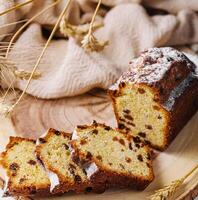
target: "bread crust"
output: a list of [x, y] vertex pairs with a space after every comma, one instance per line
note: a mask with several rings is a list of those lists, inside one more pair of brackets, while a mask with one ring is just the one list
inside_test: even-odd
[[[115, 187], [122, 188], [130, 187], [134, 189], [142, 190], [146, 188], [153, 180], [154, 179], [154, 175], [152, 167], [152, 160], [149, 161], [150, 169], [150, 176], [145, 179], [141, 176], [135, 176], [131, 174], [126, 175], [126, 173], [119, 173], [113, 172], [107, 168], [104, 167], [96, 158], [92, 157], [88, 159], [86, 155], [82, 152], [80, 150], [77, 145], [76, 146], [75, 140], [71, 140], [71, 145], [74, 150], [72, 155], [73, 157], [74, 162], [82, 166], [86, 166], [95, 163], [98, 168], [98, 170], [90, 176], [90, 180], [92, 184], [93, 188], [94, 187], [98, 186], [99, 187], [103, 186], [103, 190], [105, 190], [111, 187]], [[76, 127], [81, 129], [91, 128], [95, 128], [99, 126], [105, 128], [112, 129], [111, 127], [104, 125], [106, 124], [101, 124], [94, 121], [92, 125], [90, 126], [86, 125], [82, 126], [78, 126]], [[133, 140], [133, 136], [132, 136], [120, 131], [119, 129], [115, 129], [118, 130], [125, 137], [129, 140]], [[147, 152], [150, 153], [150, 150], [148, 146], [142, 143], [140, 144], [145, 147]]]
[[[175, 60], [171, 60], [169, 68], [163, 74], [162, 78], [151, 81], [150, 80], [146, 81], [145, 80], [149, 79], [150, 74], [145, 70], [145, 74], [138, 74], [138, 71], [134, 73], [130, 72], [130, 71], [123, 74], [117, 83], [117, 87], [108, 90], [108, 94], [112, 100], [113, 107], [117, 122], [119, 123], [119, 115], [116, 104], [116, 96], [123, 96], [123, 89], [128, 83], [136, 85], [138, 87], [145, 87], [151, 91], [155, 97], [155, 100], [158, 106], [163, 113], [166, 119], [166, 126], [164, 130], [164, 138], [163, 145], [159, 146], [153, 145], [150, 146], [157, 150], [164, 151], [168, 147], [181, 130], [198, 110], [198, 76], [195, 71], [196, 67], [185, 55], [177, 51], [170, 47], [170, 51], [175, 51], [181, 59], [179, 61]], [[170, 109], [167, 109], [166, 105], [170, 98], [174, 90], [180, 87], [184, 81], [189, 79], [189, 81], [184, 89], [179, 96], [175, 97], [173, 105]], [[148, 51], [144, 51], [138, 59], [143, 58], [143, 62], [140, 64], [143, 70], [145, 65], [152, 65], [155, 61], [147, 55]], [[164, 56], [162, 52], [161, 54], [162, 58]], [[140, 67], [134, 65], [131, 67]]]

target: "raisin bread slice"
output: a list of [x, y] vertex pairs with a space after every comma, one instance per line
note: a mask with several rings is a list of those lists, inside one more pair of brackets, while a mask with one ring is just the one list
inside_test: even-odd
[[103, 184], [106, 188], [111, 187], [117, 187], [121, 188], [130, 187], [138, 189], [143, 189], [152, 181], [154, 177], [152, 167], [152, 163], [149, 148], [142, 143], [138, 139], [113, 129], [108, 126], [94, 122], [91, 126], [78, 126], [74, 133], [73, 133], [71, 145], [73, 149], [73, 153], [72, 153], [74, 161], [80, 165], [83, 166], [87, 173], [88, 178], [89, 178], [93, 185], [99, 185]]
[[89, 182], [86, 175], [85, 171], [84, 171], [77, 165], [73, 162], [71, 158], [71, 154], [69, 146], [69, 143], [71, 138], [71, 134], [58, 131], [53, 129], [49, 129], [44, 137], [42, 137], [38, 139], [39, 145], [37, 145], [36, 149], [36, 153], [37, 157], [41, 160], [47, 170], [53, 172], [58, 175], [59, 182], [55, 187], [54, 183], [54, 188], [50, 188], [52, 189], [51, 193], [63, 193], [71, 190], [76, 192], [78, 193], [84, 191], [88, 188], [89, 188]]
[[35, 154], [35, 150], [36, 144], [34, 140], [17, 137], [10, 137], [10, 140], [6, 148], [5, 152], [2, 153], [0, 162], [1, 166], [5, 169], [7, 176], [7, 181], [5, 185], [5, 197], [10, 195], [15, 196], [21, 196], [38, 195], [36, 194], [43, 195], [48, 195], [50, 191], [49, 192], [50, 186], [50, 181], [47, 174], [41, 165], [36, 158]]
[[109, 93], [112, 99], [114, 110], [117, 120], [119, 129], [139, 137], [154, 148], [161, 150], [165, 150], [179, 132], [198, 109], [198, 76], [196, 73], [196, 66], [182, 53], [170, 47], [166, 47], [162, 48], [151, 48], [146, 51], [142, 52], [140, 56], [132, 61], [130, 70], [122, 75], [115, 85], [110, 88]]

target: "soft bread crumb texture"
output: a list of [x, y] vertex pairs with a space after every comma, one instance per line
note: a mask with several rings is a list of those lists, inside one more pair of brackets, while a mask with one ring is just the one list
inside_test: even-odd
[[125, 87], [121, 88], [121, 91], [119, 96], [115, 98], [115, 112], [117, 115], [118, 127], [123, 130], [135, 136], [138, 136], [147, 143], [151, 143], [151, 145], [160, 148], [165, 146], [167, 137], [167, 128], [169, 124], [169, 120], [168, 116], [169, 114], [156, 100], [156, 95], [152, 88], [145, 85], [142, 85], [127, 83]]
[[[37, 154], [38, 156], [42, 161], [47, 169], [52, 171], [57, 174], [60, 180], [63, 184], [67, 184], [71, 186], [75, 185], [76, 181], [81, 182], [86, 181], [86, 175], [81, 168], [72, 161], [70, 148], [69, 145], [70, 138], [68, 134], [60, 132], [50, 129], [49, 132], [45, 138], [40, 141], [44, 141], [43, 140], [46, 142], [40, 144], [37, 148]], [[67, 188], [70, 189], [72, 188]]]
[[17, 141], [17, 138], [16, 141], [12, 147], [7, 149], [7, 151], [2, 154], [2, 158], [1, 162], [3, 166], [6, 170], [9, 178], [8, 187], [9, 190], [14, 191], [23, 192], [24, 188], [34, 188], [34, 190], [46, 189], [50, 186], [50, 182], [46, 173], [41, 165], [37, 160], [35, 154], [35, 146], [36, 146], [34, 142], [25, 140]]
[[78, 149], [78, 151], [85, 156], [85, 159], [90, 158], [102, 169], [109, 171], [115, 174], [120, 174], [135, 177], [133, 176], [142, 177], [148, 179], [152, 176], [151, 163], [150, 159], [150, 155], [147, 148], [140, 146], [142, 145], [138, 140], [136, 144], [131, 138], [129, 139], [123, 134], [117, 131], [107, 127], [98, 125], [94, 127], [81, 128], [77, 128], [78, 139], [74, 141], [75, 145]]

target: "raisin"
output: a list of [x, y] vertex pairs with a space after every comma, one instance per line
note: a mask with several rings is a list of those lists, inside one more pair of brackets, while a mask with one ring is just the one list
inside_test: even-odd
[[156, 118], [161, 119], [162, 119], [162, 117], [160, 115]]
[[141, 141], [139, 137], [137, 136], [133, 138], [134, 142], [136, 143], [140, 143]]
[[46, 140], [43, 138], [39, 138], [39, 142], [42, 143], [46, 143]]
[[95, 129], [91, 132], [96, 135], [98, 134], [98, 130], [96, 129]]
[[129, 149], [132, 150], [133, 150], [132, 147], [132, 143], [129, 143]]
[[133, 117], [127, 114], [125, 114], [124, 117], [129, 120], [133, 121], [134, 120]]
[[146, 128], [150, 130], [152, 130], [152, 126], [150, 125], [145, 125], [145, 129]]
[[125, 146], [125, 141], [123, 139], [119, 139], [119, 143], [124, 146]]
[[120, 129], [124, 129], [125, 127], [125, 125], [120, 123], [119, 122], [118, 128]]
[[121, 82], [120, 85], [121, 87], [125, 87], [126, 85], [126, 83], [125, 82]]
[[60, 134], [61, 136], [61, 132], [57, 131], [55, 131], [55, 135], [59, 136]]
[[32, 160], [30, 160], [29, 159], [28, 164], [32, 165], [36, 165], [36, 161]]
[[144, 132], [140, 132], [137, 134], [141, 137], [145, 138], [146, 137], [146, 133]]
[[138, 88], [138, 92], [141, 94], [144, 94], [145, 92], [145, 90], [141, 88]]
[[137, 157], [139, 161], [143, 162], [143, 158], [141, 154], [140, 153]]
[[125, 112], [123, 113], [130, 114], [131, 111], [128, 109], [126, 109], [122, 111]]
[[115, 137], [113, 137], [113, 141], [118, 141], [118, 139], [115, 135]]
[[12, 163], [9, 167], [10, 170], [16, 171], [20, 168], [18, 164], [16, 163]]
[[151, 156], [148, 152], [147, 154], [147, 159], [150, 160], [151, 160]]
[[125, 159], [127, 163], [130, 163], [131, 162], [131, 158], [127, 157]]
[[140, 148], [140, 145], [137, 143], [134, 145], [138, 148]]
[[105, 129], [107, 131], [111, 130], [112, 129], [108, 126], [106, 126]]

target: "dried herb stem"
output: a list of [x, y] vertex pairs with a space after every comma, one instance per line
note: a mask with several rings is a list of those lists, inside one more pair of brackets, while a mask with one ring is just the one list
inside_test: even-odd
[[59, 24], [62, 18], [65, 14], [68, 9], [70, 4], [72, 0], [68, 0], [63, 10], [59, 16], [55, 25], [46, 43], [34, 67], [30, 76], [24, 89], [22, 93], [15, 103], [13, 105], [9, 111], [9, 113], [8, 114], [13, 111], [14, 108], [16, 107], [23, 97], [29, 86], [35, 72], [40, 63], [41, 60], [47, 48], [55, 33], [59, 26]]
[[26, 2], [20, 3], [4, 11], [0, 13], [0, 17], [1, 16], [10, 12], [17, 9], [21, 8], [21, 7], [31, 3], [35, 0], [27, 0]]
[[171, 182], [170, 185], [168, 185], [161, 189], [154, 191], [156, 192], [147, 199], [151, 200], [166, 200], [173, 195], [176, 190], [182, 185], [184, 181], [198, 169], [198, 165], [197, 164], [194, 168], [183, 177], [177, 180]]

